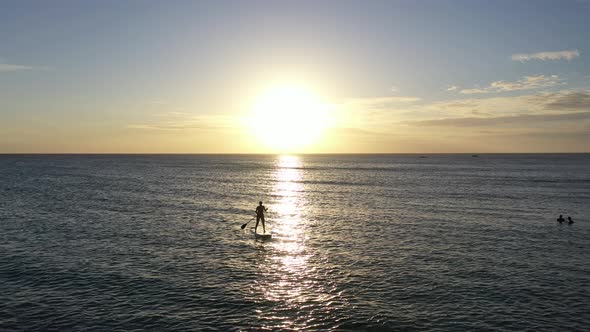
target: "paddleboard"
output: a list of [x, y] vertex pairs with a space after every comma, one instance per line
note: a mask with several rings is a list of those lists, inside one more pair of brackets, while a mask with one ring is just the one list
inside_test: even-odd
[[254, 235], [256, 239], [264, 240], [268, 240], [272, 239], [272, 235], [270, 232], [266, 233], [259, 233], [254, 231], [254, 229], [251, 229], [251, 231]]

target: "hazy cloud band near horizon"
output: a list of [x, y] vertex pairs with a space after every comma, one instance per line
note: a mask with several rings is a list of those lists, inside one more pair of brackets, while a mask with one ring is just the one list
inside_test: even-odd
[[527, 54], [526, 53], [514, 54], [511, 56], [512, 60], [517, 61], [524, 62], [534, 60], [546, 61], [551, 60], [565, 60], [570, 61], [580, 56], [580, 52], [576, 49], [574, 50], [551, 51], [540, 52]]

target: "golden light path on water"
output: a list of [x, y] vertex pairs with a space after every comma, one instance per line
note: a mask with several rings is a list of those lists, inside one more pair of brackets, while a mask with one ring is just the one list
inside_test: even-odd
[[273, 246], [277, 253], [273, 257], [273, 264], [285, 272], [284, 277], [269, 284], [265, 295], [268, 300], [278, 300], [286, 298], [295, 302], [301, 294], [301, 289], [290, 282], [291, 276], [303, 272], [306, 266], [306, 258], [304, 254], [304, 225], [301, 217], [303, 205], [303, 189], [300, 182], [302, 175], [299, 167], [301, 166], [299, 158], [295, 156], [280, 156], [277, 162], [277, 168], [274, 175], [275, 183], [272, 194], [280, 198], [273, 206], [273, 231], [276, 236]]
[[305, 239], [306, 222], [303, 217], [306, 205], [305, 192], [301, 181], [303, 177], [300, 158], [296, 156], [279, 156], [277, 160], [273, 176], [274, 182], [271, 194], [276, 199], [269, 208], [268, 214], [273, 234], [273, 240], [260, 243], [260, 249], [263, 254], [259, 266], [262, 272], [263, 278], [257, 286], [262, 293], [263, 301], [270, 304], [272, 308], [271, 312], [259, 311], [259, 320], [268, 322], [267, 328], [303, 328], [308, 327], [307, 318], [299, 316], [301, 307], [311, 303], [316, 303], [322, 292], [312, 280], [314, 269], [307, 264], [310, 254], [306, 252]]

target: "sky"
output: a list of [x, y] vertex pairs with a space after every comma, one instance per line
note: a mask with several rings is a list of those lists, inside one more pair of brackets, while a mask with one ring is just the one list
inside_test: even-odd
[[0, 11], [0, 153], [461, 153], [512, 152], [590, 152], [590, 1], [577, 0], [531, 1], [344, 1], [148, 1], [54, 1], [1, 0]]

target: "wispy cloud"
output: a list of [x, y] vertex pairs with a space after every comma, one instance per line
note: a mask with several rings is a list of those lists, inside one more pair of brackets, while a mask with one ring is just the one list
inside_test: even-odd
[[[541, 91], [534, 91], [522, 94], [489, 94], [481, 96], [465, 95], [457, 95], [457, 99], [436, 101], [422, 100], [418, 102], [399, 103], [390, 107], [356, 107], [344, 111], [349, 121], [339, 122], [337, 128], [353, 128], [365, 130], [374, 133], [386, 133], [390, 135], [374, 136], [370, 145], [366, 137], [347, 132], [346, 136], [359, 145], [367, 140], [367, 148], [377, 141], [397, 149], [404, 149], [411, 147], [415, 150], [425, 151], [436, 145], [438, 151], [486, 151], [490, 152], [549, 151], [589, 151], [585, 143], [590, 136], [590, 90], [581, 90]], [[377, 100], [373, 100], [367, 105], [374, 105]], [[514, 88], [510, 86], [502, 89]]]
[[192, 126], [182, 125], [166, 124], [162, 125], [156, 124], [131, 124], [126, 126], [126, 128], [131, 129], [152, 130], [181, 130], [195, 128], [199, 128], [198, 126], [190, 125]]
[[148, 105], [165, 105], [169, 104], [166, 100], [162, 99], [154, 99], [147, 102]]
[[544, 107], [547, 109], [558, 110], [590, 110], [590, 93], [586, 92], [578, 91], [573, 91], [575, 92], [570, 92], [551, 95], [552, 99], [546, 103], [545, 103]]
[[521, 79], [513, 82], [499, 81], [492, 82], [489, 86], [482, 88], [477, 87], [469, 89], [464, 89], [460, 90], [460, 93], [465, 94], [476, 94], [491, 93], [515, 91], [536, 89], [556, 86], [564, 83], [562, 79], [560, 79], [558, 75], [552, 75], [548, 76], [544, 75], [540, 75], [536, 76], [525, 76]]
[[524, 62], [534, 60], [546, 61], [551, 60], [567, 60], [569, 61], [580, 56], [580, 52], [577, 50], [566, 50], [562, 51], [552, 51], [540, 52], [528, 54], [523, 53], [519, 54], [512, 54], [512, 61], [517, 61]]
[[428, 105], [430, 109], [435, 110], [433, 111], [440, 110], [445, 110], [468, 109], [472, 109], [478, 107], [479, 103], [477, 102], [480, 100], [450, 100], [452, 101], [435, 102]]
[[452, 100], [435, 102], [429, 104], [421, 105], [422, 108], [428, 111], [425, 115], [435, 115], [438, 117], [457, 117], [458, 115], [469, 116], [479, 112], [482, 115], [486, 114], [498, 116], [506, 116], [524, 114], [545, 114], [557, 111], [563, 112], [580, 111], [590, 111], [590, 91], [580, 90], [564, 90], [557, 92], [543, 92], [539, 93], [514, 96], [497, 96], [482, 98], [476, 98]]
[[12, 64], [4, 63], [0, 63], [0, 72], [23, 71], [21, 70], [33, 70], [34, 68], [33, 66], [23, 65]]
[[152, 130], [174, 131], [179, 130], [218, 130], [231, 129], [236, 127], [235, 122], [236, 118], [228, 115], [197, 115], [189, 113], [175, 112], [167, 112], [165, 113], [160, 113], [152, 114], [153, 118], [150, 122], [149, 119], [144, 123], [140, 123], [130, 124], [125, 127], [129, 129]]
[[27, 71], [32, 71], [30, 70], [41, 71], [51, 70], [55, 69], [53, 67], [41, 66], [36, 66], [20, 64], [16, 64], [7, 62], [4, 58], [0, 58], [0, 72], [6, 72]]
[[447, 89], [447, 91], [454, 91], [458, 90], [458, 87], [453, 85], [454, 86], [449, 86]]
[[[374, 146], [388, 146], [394, 151], [409, 151], [457, 152], [464, 151], [506, 152], [589, 151], [586, 143], [590, 137], [590, 89], [581, 88], [555, 91], [531, 90], [517, 94], [496, 94], [474, 95], [456, 94], [457, 99], [432, 101], [427, 99], [414, 102], [392, 104], [391, 107], [349, 107], [344, 103], [340, 104], [339, 115], [343, 115], [348, 120], [339, 122], [333, 128], [350, 128], [371, 132], [366, 136], [350, 131], [339, 131], [343, 139], [336, 139], [331, 131], [334, 142], [351, 142], [347, 146], [362, 147], [369, 151]], [[375, 105], [382, 98], [368, 98], [364, 104]]]
[[460, 90], [460, 93], [465, 94], [474, 94], [487, 93], [494, 92], [489, 88], [471, 88], [469, 89], [464, 89]]
[[519, 126], [529, 125], [534, 122], [541, 123], [560, 121], [573, 121], [586, 120], [590, 119], [590, 112], [580, 112], [576, 113], [556, 114], [527, 114], [511, 116], [489, 117], [471, 117], [451, 118], [430, 120], [414, 121], [407, 122], [407, 124], [418, 126], [433, 126], [456, 127], [469, 127], [492, 126], [506, 125]]
[[162, 117], [187, 117], [189, 118], [194, 116], [194, 114], [184, 112], [172, 111], [173, 112], [168, 112], [152, 114], [153, 116]]
[[360, 98], [356, 98], [347, 100], [346, 104], [350, 105], [354, 105], [363, 106], [370, 108], [378, 108], [389, 107], [389, 106], [415, 102], [422, 100], [418, 97], [402, 96], [393, 96], [391, 97], [380, 97]]

